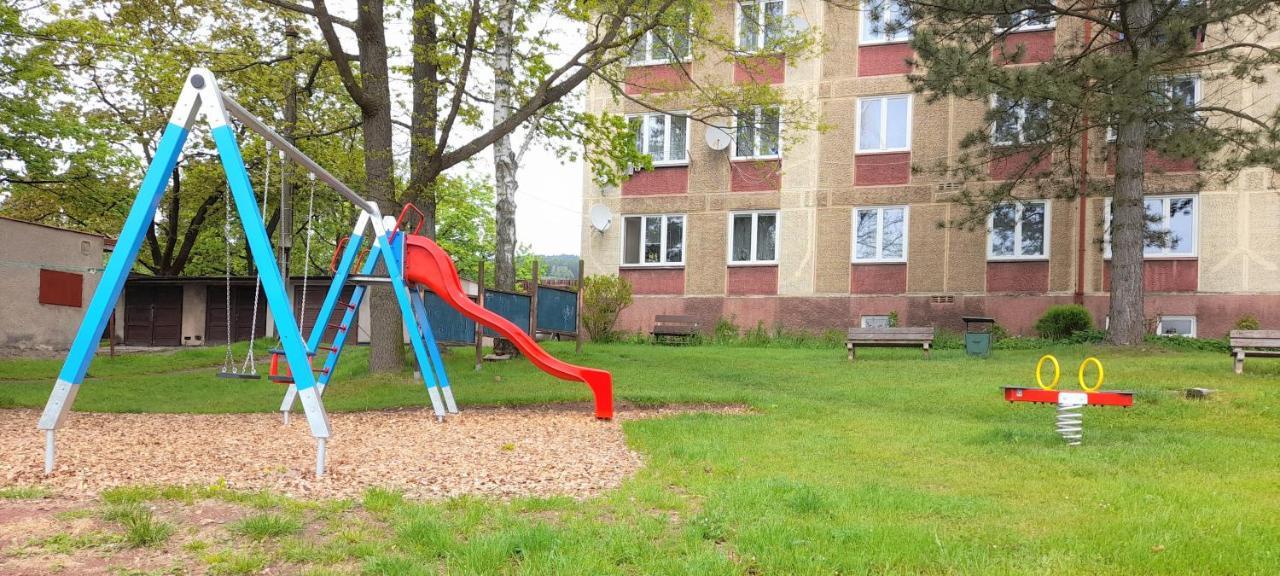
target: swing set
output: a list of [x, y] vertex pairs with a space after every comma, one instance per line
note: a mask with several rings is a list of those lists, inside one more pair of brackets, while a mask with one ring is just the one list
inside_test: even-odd
[[[394, 294], [437, 418], [457, 411], [441, 357], [426, 316], [422, 290], [430, 290], [463, 315], [511, 340], [536, 367], [561, 379], [581, 381], [593, 391], [597, 419], [613, 418], [612, 377], [607, 371], [571, 365], [548, 355], [524, 330], [468, 299], [450, 256], [430, 239], [399, 228], [413, 207], [408, 204], [397, 221], [381, 215], [378, 205], [361, 197], [220, 90], [211, 72], [201, 68], [191, 69], [113, 250], [37, 425], [45, 434], [45, 472], [53, 472], [56, 453], [55, 431], [66, 420], [127, 277], [195, 120], [203, 118], [215, 143], [238, 216], [279, 340], [279, 348], [272, 350], [270, 379], [290, 385], [280, 408], [286, 420], [295, 403], [300, 403], [317, 447], [315, 471], [318, 476], [325, 473], [326, 443], [333, 433], [320, 395], [329, 383], [361, 301], [371, 284], [389, 285]], [[263, 137], [294, 162], [361, 210], [350, 236], [342, 245], [331, 285], [306, 341], [301, 337], [306, 315], [295, 322], [289, 300], [230, 118]], [[235, 378], [256, 378], [252, 349], [238, 370], [229, 351], [222, 371]], [[372, 227], [372, 245], [356, 276], [351, 274], [367, 229]], [[357, 285], [349, 301], [338, 300], [348, 280]], [[320, 349], [328, 352], [322, 368], [314, 368], [311, 360]], [[328, 327], [338, 328], [333, 343], [320, 342]], [[378, 262], [386, 268], [387, 276], [372, 276]], [[338, 308], [344, 311], [337, 325], [328, 322]], [[313, 228], [308, 214], [308, 253]], [[287, 363], [288, 374], [279, 372], [281, 358]], [[230, 217], [223, 230], [229, 232]]]

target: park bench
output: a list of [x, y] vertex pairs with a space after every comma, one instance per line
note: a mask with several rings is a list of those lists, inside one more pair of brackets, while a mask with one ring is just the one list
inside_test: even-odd
[[651, 334], [655, 343], [687, 344], [692, 342], [698, 331], [698, 324], [695, 318], [690, 316], [672, 315], [656, 315]]
[[1247, 356], [1268, 357], [1280, 357], [1280, 330], [1234, 330], [1229, 333], [1231, 352], [1234, 358], [1234, 370], [1236, 374], [1243, 374], [1244, 362]]
[[934, 335], [933, 327], [879, 327], [877, 328], [849, 328], [846, 344], [849, 361], [855, 361], [855, 347], [921, 347], [924, 357], [928, 358]]

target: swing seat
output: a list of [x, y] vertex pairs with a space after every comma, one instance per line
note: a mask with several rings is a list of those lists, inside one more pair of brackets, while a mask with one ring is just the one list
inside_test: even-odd
[[228, 372], [224, 370], [219, 372], [217, 375], [218, 378], [233, 379], [249, 379], [256, 380], [261, 379], [261, 375], [256, 373], [244, 373]]

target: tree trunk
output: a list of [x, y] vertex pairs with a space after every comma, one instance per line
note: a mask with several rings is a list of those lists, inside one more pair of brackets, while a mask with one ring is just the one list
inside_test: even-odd
[[[493, 144], [494, 158], [496, 206], [495, 211], [496, 234], [495, 251], [495, 285], [497, 289], [511, 291], [515, 289], [516, 280], [515, 257], [516, 240], [515, 219], [518, 162], [512, 146], [510, 132], [500, 136]], [[498, 125], [509, 117], [514, 106], [513, 97], [514, 68], [513, 55], [516, 38], [514, 27], [515, 0], [505, 0], [498, 6], [495, 36], [494, 93], [493, 125]], [[496, 339], [493, 352], [498, 355], [514, 356], [517, 352], [512, 344], [504, 339]]]
[[433, 240], [436, 236], [436, 218], [437, 200], [435, 194], [436, 180], [440, 172], [433, 165], [433, 152], [436, 146], [438, 115], [439, 86], [437, 57], [438, 29], [435, 17], [435, 0], [413, 0], [413, 63], [411, 75], [412, 103], [412, 113], [410, 131], [410, 176], [405, 195], [406, 201], [415, 203], [424, 213], [422, 232]]
[[[361, 0], [360, 5], [360, 30], [357, 36], [361, 58], [361, 76], [365, 98], [362, 107], [362, 128], [365, 147], [366, 195], [387, 215], [396, 215], [399, 207], [394, 199], [393, 175], [392, 125], [386, 38], [384, 26], [384, 6], [381, 0]], [[370, 372], [399, 372], [404, 366], [403, 329], [401, 315], [394, 293], [388, 287], [374, 286], [369, 290], [371, 319], [370, 333], [371, 343], [369, 366]], [[384, 266], [378, 265], [378, 274], [387, 274]]]
[[[1108, 337], [1111, 342], [1118, 345], [1136, 345], [1143, 341], [1145, 334], [1143, 255], [1144, 249], [1146, 218], [1143, 198], [1144, 190], [1144, 162], [1147, 145], [1147, 125], [1143, 114], [1130, 114], [1117, 126], [1115, 187], [1112, 203], [1111, 238], [1111, 280]], [[1127, 21], [1135, 28], [1145, 27], [1151, 21], [1152, 9], [1150, 0], [1140, 0], [1125, 5]], [[1146, 51], [1145, 41], [1135, 37], [1137, 55]]]

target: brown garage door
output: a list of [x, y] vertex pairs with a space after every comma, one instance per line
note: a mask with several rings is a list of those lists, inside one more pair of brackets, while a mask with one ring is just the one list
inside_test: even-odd
[[152, 286], [135, 284], [126, 289], [125, 302], [125, 344], [143, 346], [179, 346], [181, 342], [182, 292], [181, 286]]
[[[302, 336], [305, 338], [309, 337], [329, 288], [328, 284], [322, 285], [313, 284], [308, 287], [306, 301], [306, 321]], [[296, 285], [294, 291], [293, 308], [295, 312], [295, 319], [302, 304], [302, 289], [301, 285]], [[330, 319], [326, 323], [332, 325], [339, 324], [345, 311], [341, 306], [336, 306]], [[337, 328], [333, 326], [328, 326], [322, 338], [322, 343], [331, 343], [336, 336]], [[355, 286], [346, 286], [339, 298], [342, 302], [350, 302]], [[358, 313], [353, 319], [347, 344], [353, 344], [357, 341], [349, 336], [357, 333]]]
[[[230, 291], [231, 315], [231, 331], [232, 341], [244, 341], [249, 339], [251, 332], [256, 332], [256, 337], [262, 338], [266, 332], [266, 310], [267, 306], [265, 295], [259, 293], [256, 327], [253, 318], [254, 299], [252, 286], [233, 286]], [[206, 316], [205, 341], [209, 344], [222, 344], [226, 342], [227, 330], [226, 310], [228, 297], [225, 286], [207, 286], [206, 299]]]

